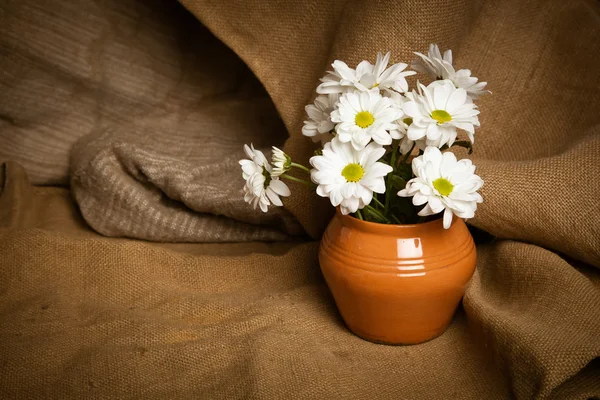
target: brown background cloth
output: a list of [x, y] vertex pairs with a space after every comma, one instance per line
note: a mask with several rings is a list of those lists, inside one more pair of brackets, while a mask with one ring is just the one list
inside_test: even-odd
[[[599, 72], [600, 30], [597, 3], [575, 1], [293, 2], [181, 2], [244, 61], [264, 85], [275, 107], [242, 63], [173, 1], [113, 1], [101, 2], [8, 1], [0, 4], [0, 86], [0, 158], [21, 162], [36, 185], [72, 182], [72, 189], [31, 187], [24, 169], [13, 161], [3, 165], [0, 177], [0, 398], [290, 398], [517, 398], [584, 399], [600, 393], [600, 308], [600, 191]], [[261, 146], [282, 143], [284, 125], [291, 135], [285, 148], [302, 162], [313, 152], [309, 140], [299, 135], [304, 108], [329, 63], [338, 57], [352, 64], [391, 49], [395, 61], [411, 61], [411, 50], [425, 50], [430, 41], [455, 50], [456, 65], [470, 68], [495, 93], [480, 100], [482, 128], [477, 132], [474, 160], [486, 183], [481, 194], [486, 198], [472, 223], [500, 238], [478, 246], [478, 268], [449, 332], [426, 344], [408, 347], [377, 346], [356, 338], [344, 328], [317, 268], [317, 242], [201, 244], [165, 244], [102, 237], [88, 228], [83, 219], [102, 234], [165, 241], [288, 240], [300, 231], [292, 213], [313, 238], [318, 238], [329, 217], [330, 207], [296, 185], [285, 209], [266, 215], [256, 214], [240, 201], [242, 180], [236, 162], [242, 142], [256, 141]], [[67, 176], [68, 154], [72, 150], [72, 176]]]
[[[0, 47], [4, 54], [0, 79], [0, 158], [14, 159], [24, 165], [35, 184], [66, 184], [71, 179], [75, 196], [87, 222], [97, 231], [108, 236], [126, 236], [160, 241], [183, 242], [285, 240], [292, 234], [302, 233], [302, 227], [282, 208], [267, 215], [255, 212], [243, 202], [241, 174], [237, 161], [242, 157], [242, 144], [253, 142], [258, 146], [280, 145], [287, 135], [283, 125], [263, 87], [240, 59], [177, 3], [161, 0], [124, 2], [120, 0], [63, 2], [26, 0], [1, 4]], [[67, 173], [71, 153], [72, 175]]]
[[[305, 162], [312, 151], [300, 130], [305, 117], [303, 107], [313, 98], [316, 85], [334, 59], [343, 59], [353, 66], [363, 59], [374, 60], [378, 51], [392, 51], [392, 60], [409, 62], [414, 58], [413, 51], [425, 51], [429, 43], [439, 43], [443, 50], [452, 48], [457, 68], [470, 68], [475, 76], [488, 82], [493, 95], [485, 95], [479, 102], [481, 127], [475, 135], [475, 153], [472, 157], [485, 184], [481, 192], [485, 200], [471, 223], [501, 237], [528, 241], [563, 252], [596, 265], [600, 264], [600, 184], [595, 183], [600, 171], [600, 63], [600, 12], [597, 2], [575, 1], [471, 1], [336, 1], [324, 3], [317, 1], [236, 4], [224, 1], [181, 0], [183, 4], [244, 60], [266, 87], [291, 134], [285, 150]], [[288, 201], [288, 207], [312, 235], [318, 237], [331, 211], [314, 200], [314, 194], [297, 187], [297, 194]]]
[[163, 244], [101, 237], [88, 228], [75, 207], [67, 189], [31, 187], [21, 166], [8, 162], [0, 172], [0, 255], [0, 399], [120, 398], [301, 399], [558, 399], [581, 400], [600, 394], [599, 363], [591, 360], [599, 354], [600, 273], [594, 268], [573, 263], [537, 246], [505, 240], [478, 246], [478, 267], [461, 307], [447, 332], [430, 342], [413, 346], [388, 346], [369, 343], [351, 334], [344, 326], [320, 274], [316, 254], [318, 243]]

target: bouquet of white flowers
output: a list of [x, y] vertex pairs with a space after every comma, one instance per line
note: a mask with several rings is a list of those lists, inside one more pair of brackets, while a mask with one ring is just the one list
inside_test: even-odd
[[[468, 69], [455, 70], [452, 64], [452, 54], [449, 49], [442, 55], [437, 45], [431, 45], [427, 55], [415, 53], [419, 58], [412, 63], [413, 71], [407, 71], [408, 64], [398, 63], [387, 68], [391, 53], [378, 55], [375, 65], [363, 60], [353, 69], [343, 62], [336, 60], [317, 88], [318, 95], [312, 104], [305, 107], [308, 117], [301, 132], [322, 146], [309, 161], [312, 169], [292, 161], [291, 157], [274, 146], [270, 163], [263, 153], [252, 146], [244, 146], [248, 158], [240, 161], [245, 181], [244, 200], [266, 213], [269, 205], [282, 206], [281, 197], [290, 196], [291, 192], [282, 179], [303, 183], [314, 188], [319, 196], [326, 197], [344, 214], [352, 214], [359, 219], [386, 224], [420, 223], [427, 217], [443, 213], [443, 224], [446, 229], [450, 227], [453, 214], [461, 218], [472, 218], [482, 198], [477, 192], [484, 182], [475, 172], [475, 166], [467, 159], [457, 160], [452, 152], [441, 152], [453, 146], [463, 146], [471, 152], [476, 127], [480, 127], [477, 107], [473, 102], [486, 91], [486, 82], [479, 82]], [[416, 90], [409, 91], [407, 76], [414, 75], [416, 71], [427, 74], [433, 81], [427, 86], [417, 82]], [[310, 175], [311, 182], [289, 174], [293, 168]], [[468, 140], [457, 140], [458, 129], [465, 132]]]

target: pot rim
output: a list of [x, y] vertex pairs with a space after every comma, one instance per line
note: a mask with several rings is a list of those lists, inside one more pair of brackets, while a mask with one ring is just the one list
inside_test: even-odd
[[[440, 214], [440, 217], [428, 222], [413, 224], [385, 224], [361, 220], [350, 215], [346, 215], [342, 214], [340, 208], [336, 207], [336, 217], [339, 218], [344, 225], [363, 231], [375, 232], [381, 234], [392, 234], [401, 232], [406, 233], [409, 231], [415, 231], [419, 232], [444, 230], [443, 225], [443, 219]], [[453, 215], [453, 219], [452, 224], [447, 231], [450, 231], [458, 221], [465, 223], [462, 219]]]

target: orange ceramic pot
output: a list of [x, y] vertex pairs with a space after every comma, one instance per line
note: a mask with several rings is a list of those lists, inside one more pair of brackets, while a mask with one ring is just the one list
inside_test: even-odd
[[445, 231], [442, 219], [414, 225], [388, 225], [362, 221], [350, 216], [344, 216], [338, 210], [325, 232], [321, 242], [319, 257], [321, 269], [339, 310], [349, 329], [360, 337], [370, 341], [388, 344], [416, 344], [432, 339], [443, 333], [450, 323], [476, 266], [476, 249], [471, 235], [462, 219], [455, 217], [450, 228]]

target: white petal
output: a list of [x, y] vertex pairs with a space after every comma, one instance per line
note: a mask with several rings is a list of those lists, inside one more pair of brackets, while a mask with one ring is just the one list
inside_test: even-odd
[[411, 196], [406, 188], [402, 189], [403, 190], [398, 191], [397, 196], [402, 197], [411, 197]]
[[441, 152], [438, 148], [434, 147], [427, 147], [424, 152], [423, 157], [424, 160], [433, 162], [434, 164], [438, 164], [440, 163], [442, 158], [442, 154]]
[[439, 178], [440, 176], [440, 167], [439, 169], [440, 164], [439, 163], [435, 163], [431, 161], [428, 161], [425, 165], [425, 174], [427, 181], [431, 182]]
[[449, 93], [448, 87], [444, 85], [434, 85], [433, 88], [433, 100], [435, 109], [440, 110], [445, 110], [446, 105]]
[[437, 124], [433, 123], [429, 124], [426, 130], [426, 136], [428, 140], [432, 140], [434, 141], [438, 139], [441, 135], [442, 133]]
[[285, 183], [278, 179], [272, 179], [269, 185], [269, 189], [270, 188], [276, 193], [281, 196], [286, 196], [286, 197], [291, 195], [290, 189], [288, 187]]
[[254, 153], [250, 147], [246, 144], [244, 144], [244, 151], [249, 158], [252, 159], [254, 157]]
[[445, 229], [449, 229], [451, 225], [452, 221], [452, 217], [453, 215], [452, 211], [448, 208], [446, 208], [444, 212], [443, 219], [443, 225]]
[[367, 88], [372, 88], [376, 83], [376, 78], [374, 75], [370, 74], [363, 74], [361, 77], [359, 82]]
[[433, 196], [429, 198], [429, 200], [428, 204], [434, 214], [436, 214], [440, 212], [444, 209], [444, 205], [440, 199], [434, 196]]
[[373, 74], [377, 77], [379, 77], [386, 68], [390, 58], [392, 52], [388, 52], [383, 58], [381, 53], [378, 53], [377, 60], [375, 66], [373, 70]]
[[350, 197], [352, 198], [344, 199], [341, 205], [342, 207], [346, 208], [352, 212], [352, 213], [357, 211], [359, 204], [359, 199], [354, 197]]
[[433, 212], [429, 204], [426, 204], [424, 208], [420, 211], [418, 213], [419, 216], [427, 216], [432, 215], [437, 213]]
[[364, 179], [371, 178], [378, 178], [383, 177], [390, 173], [393, 169], [392, 167], [386, 164], [379, 162], [376, 163], [369, 167], [365, 175], [364, 174]]
[[329, 197], [327, 192], [324, 190], [324, 186], [323, 185], [319, 185], [316, 190], [317, 195], [321, 196], [322, 197]]
[[452, 91], [452, 92], [448, 98], [444, 108], [451, 114], [456, 109], [466, 103], [467, 97], [467, 92], [463, 89], [459, 88]]
[[440, 166], [440, 170], [441, 176], [446, 177], [448, 177], [448, 175], [453, 169], [457, 162], [456, 156], [453, 153], [449, 152], [445, 152], [442, 156], [442, 158]]
[[421, 128], [417, 126], [414, 123], [409, 126], [407, 133], [407, 136], [409, 139], [414, 141], [422, 138], [426, 136], [427, 132], [427, 128]]
[[361, 197], [364, 207], [365, 206], [371, 203], [373, 196], [373, 192], [370, 190], [364, 187], [363, 186], [363, 191]]
[[267, 196], [273, 205], [278, 206], [282, 206], [283, 204], [281, 200], [277, 194], [269, 187], [265, 192]]
[[372, 134], [372, 137], [375, 142], [381, 145], [389, 145], [392, 143], [392, 139], [388, 132], [384, 129], [380, 128], [375, 130]]
[[410, 101], [402, 105], [402, 109], [404, 113], [413, 118], [414, 118], [420, 115], [419, 108], [419, 107], [414, 101]]
[[413, 198], [413, 204], [417, 206], [423, 205], [424, 204], [428, 202], [429, 197], [419, 192], [415, 194]]
[[361, 180], [361, 184], [362, 184], [369, 189], [376, 193], [384, 193], [386, 189], [385, 184], [385, 180], [382, 178], [368, 179], [368, 180], [363, 178], [363, 180]]
[[352, 197], [354, 194], [354, 188], [353, 183], [345, 183], [341, 188], [340, 192], [343, 198], [346, 199]]
[[309, 118], [315, 121], [318, 121], [322, 119], [323, 115], [322, 111], [317, 108], [316, 106], [311, 104], [312, 105], [308, 105], [304, 108]]
[[332, 65], [336, 73], [338, 73], [342, 79], [350, 80], [354, 80], [355, 78], [355, 71], [347, 66], [347, 64], [342, 61], [338, 60], [336, 60]]
[[339, 190], [333, 190], [330, 194], [330, 200], [333, 206], [337, 207], [343, 200], [343, 198]]
[[480, 189], [484, 182], [480, 179], [470, 179], [466, 181], [464, 181], [456, 185], [454, 190], [459, 191], [465, 193], [471, 193], [476, 191]]
[[349, 209], [343, 206], [340, 206], [340, 211], [341, 211], [343, 215], [347, 215], [353, 212]]
[[262, 212], [266, 213], [268, 211], [268, 207], [269, 203], [266, 201], [258, 201], [258, 203]]

